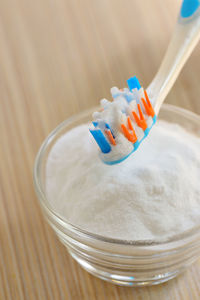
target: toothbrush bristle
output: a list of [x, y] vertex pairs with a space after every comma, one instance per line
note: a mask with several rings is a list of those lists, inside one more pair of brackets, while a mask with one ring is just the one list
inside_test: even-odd
[[110, 129], [106, 129], [105, 132], [108, 138], [110, 143], [114, 146], [116, 145], [116, 142], [112, 134]]
[[127, 117], [127, 122], [130, 130], [134, 131], [131, 121], [130, 116]]
[[[145, 98], [145, 99], [143, 98], [141, 98], [143, 104], [145, 108], [146, 112], [149, 116], [154, 117], [155, 113], [150, 101], [148, 96], [146, 90], [144, 90]], [[146, 101], [144, 100], [146, 99]]]
[[[125, 125], [123, 124], [121, 124], [121, 127], [124, 135], [131, 143], [135, 143], [137, 141], [137, 137], [133, 128], [132, 128], [131, 132], [132, 130], [131, 134]], [[128, 120], [127, 121], [128, 123]], [[130, 130], [130, 127], [129, 128]]]
[[138, 126], [140, 127], [145, 131], [147, 127], [147, 124], [141, 109], [140, 104], [138, 104], [139, 117], [135, 111], [132, 111], [133, 116]]
[[100, 129], [93, 129], [95, 130], [90, 129], [90, 131], [93, 136], [95, 140], [99, 146], [103, 154], [104, 153], [109, 153], [111, 151], [111, 147], [109, 143]]
[[132, 77], [129, 79], [127, 81], [128, 86], [131, 92], [134, 88], [137, 88], [138, 90], [142, 87], [141, 86], [137, 77], [135, 76], [133, 77]]
[[98, 145], [102, 153], [102, 159], [105, 163], [112, 164], [120, 162], [126, 158], [137, 149], [142, 141], [148, 134], [151, 128], [156, 121], [156, 116], [153, 107], [146, 91], [141, 86], [138, 79], [134, 76], [127, 81], [129, 89], [127, 88], [119, 89], [115, 86], [110, 90], [114, 101], [109, 101], [105, 99], [101, 99], [101, 107], [100, 111], [93, 114], [94, 119], [93, 124], [95, 129], [90, 129], [90, 131]]

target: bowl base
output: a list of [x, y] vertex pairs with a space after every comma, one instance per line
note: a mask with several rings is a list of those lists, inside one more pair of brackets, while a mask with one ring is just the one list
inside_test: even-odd
[[88, 272], [96, 277], [114, 284], [122, 286], [137, 287], [148, 286], [160, 284], [170, 280], [174, 278], [184, 271], [185, 268], [183, 268], [173, 272], [164, 273], [162, 274], [158, 274], [150, 278], [137, 278], [136, 274], [132, 274], [133, 276], [130, 275], [130, 271], [128, 275], [120, 275], [116, 274], [113, 272], [109, 272], [110, 270], [106, 271], [101, 269], [100, 265], [99, 268], [95, 263], [95, 265], [90, 262], [89, 262], [78, 255], [71, 250], [68, 249], [71, 256]]

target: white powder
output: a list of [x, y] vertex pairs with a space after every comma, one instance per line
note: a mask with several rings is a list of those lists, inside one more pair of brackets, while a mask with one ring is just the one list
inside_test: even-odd
[[83, 125], [75, 128], [60, 138], [53, 147], [48, 157], [46, 172], [46, 190], [49, 201], [55, 211], [72, 223], [88, 231], [109, 237], [130, 240], [166, 240], [200, 223], [200, 139], [186, 131], [178, 125], [162, 121], [158, 121], [151, 133], [136, 152], [123, 162], [117, 165], [109, 166], [102, 163], [98, 156], [97, 147], [88, 130], [88, 125]]

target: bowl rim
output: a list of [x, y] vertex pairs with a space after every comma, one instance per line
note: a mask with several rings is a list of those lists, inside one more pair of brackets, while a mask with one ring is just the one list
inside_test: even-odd
[[[90, 232], [81, 228], [81, 227], [75, 225], [68, 221], [54, 210], [49, 203], [43, 189], [42, 184], [39, 178], [39, 174], [42, 160], [47, 149], [49, 145], [64, 128], [77, 121], [82, 118], [83, 118], [97, 110], [98, 110], [99, 106], [96, 106], [85, 110], [79, 113], [76, 113], [59, 124], [45, 139], [40, 147], [35, 159], [33, 171], [33, 178], [34, 186], [37, 197], [40, 204], [50, 215], [54, 217], [59, 224], [64, 227], [68, 230], [79, 235], [84, 238], [87, 237], [87, 238], [101, 242], [112, 244], [144, 247], [153, 246], [164, 246], [172, 244], [175, 242], [185, 241], [189, 241], [192, 237], [194, 238], [197, 234], [200, 235], [200, 225], [198, 225], [176, 236], [176, 235], [169, 239], [160, 241], [156, 240], [146, 240], [138, 241], [112, 238]], [[163, 104], [162, 106], [165, 110], [172, 111], [192, 119], [200, 124], [200, 116], [193, 112], [184, 108], [170, 104]]]

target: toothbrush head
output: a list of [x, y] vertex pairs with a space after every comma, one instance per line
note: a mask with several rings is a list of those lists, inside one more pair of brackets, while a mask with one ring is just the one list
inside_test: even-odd
[[127, 80], [128, 88], [120, 89], [116, 87], [111, 88], [111, 92], [113, 101], [109, 101], [105, 99], [100, 100], [101, 108], [99, 112], [94, 112], [93, 115], [94, 120], [90, 129], [89, 129], [92, 135], [99, 147], [100, 151], [100, 157], [103, 162], [109, 165], [117, 164], [128, 158], [131, 154], [137, 150], [141, 143], [148, 135], [152, 127], [156, 121], [156, 115], [153, 108], [146, 91], [141, 86], [138, 79], [135, 76]]

